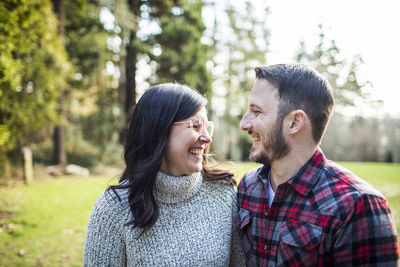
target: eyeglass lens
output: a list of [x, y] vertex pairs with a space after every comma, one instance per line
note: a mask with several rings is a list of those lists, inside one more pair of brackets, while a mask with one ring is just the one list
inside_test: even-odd
[[[200, 120], [195, 120], [191, 121], [191, 127], [198, 132], [200, 132], [205, 128], [206, 131], [209, 136], [212, 136], [213, 132], [213, 124], [212, 122], [204, 122]], [[204, 123], [205, 123], [205, 127], [204, 128]]]

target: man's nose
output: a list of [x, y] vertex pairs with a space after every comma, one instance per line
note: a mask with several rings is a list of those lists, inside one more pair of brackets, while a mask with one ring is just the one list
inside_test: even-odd
[[240, 122], [240, 129], [246, 131], [250, 130], [251, 124], [248, 118], [248, 112], [246, 112], [242, 118]]

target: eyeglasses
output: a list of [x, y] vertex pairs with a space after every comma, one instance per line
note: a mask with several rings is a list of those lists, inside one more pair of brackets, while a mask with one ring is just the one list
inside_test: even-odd
[[213, 135], [214, 127], [214, 125], [212, 121], [207, 121], [205, 122], [199, 119], [193, 119], [191, 120], [185, 121], [175, 122], [175, 124], [187, 124], [187, 128], [190, 128], [201, 135], [203, 129], [205, 129], [207, 133], [210, 137]]

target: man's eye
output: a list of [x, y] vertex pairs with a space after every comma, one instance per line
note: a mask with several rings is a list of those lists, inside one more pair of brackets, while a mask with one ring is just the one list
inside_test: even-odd
[[261, 115], [261, 112], [257, 110], [254, 110], [252, 111], [257, 117], [260, 113]]

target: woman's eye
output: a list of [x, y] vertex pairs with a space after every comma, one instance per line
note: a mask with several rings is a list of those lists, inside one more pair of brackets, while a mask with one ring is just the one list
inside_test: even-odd
[[254, 116], [259, 116], [257, 115], [261, 114], [261, 112], [257, 110], [253, 110], [255, 111], [251, 111], [256, 115]]
[[193, 124], [193, 128], [196, 129], [200, 129], [201, 127], [201, 123], [198, 121], [194, 121]]

